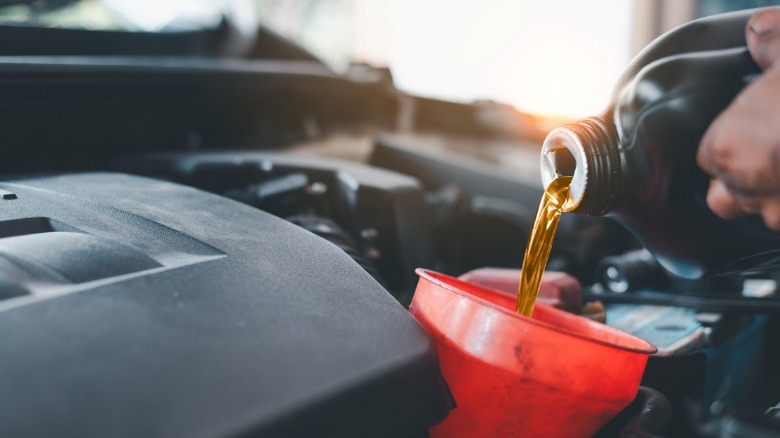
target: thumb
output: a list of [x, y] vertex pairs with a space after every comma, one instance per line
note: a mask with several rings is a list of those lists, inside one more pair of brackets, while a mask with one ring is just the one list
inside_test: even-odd
[[780, 7], [771, 7], [760, 10], [753, 15], [748, 22], [746, 28], [746, 38], [749, 50], [755, 61], [765, 70], [780, 61]]
[[706, 199], [708, 205], [715, 214], [725, 219], [731, 219], [742, 216], [746, 213], [741, 207], [738, 201], [721, 180], [717, 179], [712, 179], [710, 184]]

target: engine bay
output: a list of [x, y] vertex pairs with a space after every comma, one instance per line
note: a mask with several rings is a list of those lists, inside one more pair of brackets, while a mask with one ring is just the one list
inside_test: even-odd
[[[4, 121], [0, 187], [0, 321], [2, 341], [3, 435], [146, 436], [343, 436], [421, 436], [453, 407], [429, 337], [406, 312], [417, 282], [416, 267], [458, 276], [483, 268], [518, 269], [542, 188], [538, 173], [539, 143], [506, 128], [525, 121], [512, 109], [495, 103], [460, 104], [402, 94], [380, 69], [339, 76], [313, 60], [234, 60], [165, 56], [0, 56], [0, 113]], [[664, 436], [723, 436], [724, 425], [765, 437], [780, 432], [776, 411], [780, 396], [777, 337], [780, 310], [775, 273], [742, 271], [696, 282], [668, 276], [627, 231], [608, 218], [564, 214], [548, 268], [578, 280], [582, 302], [602, 301], [607, 324], [655, 344], [660, 351], [650, 358], [637, 401], [605, 427], [600, 436], [648, 430]]]

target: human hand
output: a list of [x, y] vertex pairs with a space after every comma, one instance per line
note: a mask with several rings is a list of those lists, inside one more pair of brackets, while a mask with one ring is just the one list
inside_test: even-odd
[[746, 38], [751, 55], [764, 70], [764, 74], [745, 87], [729, 106], [715, 119], [701, 141], [697, 155], [697, 164], [712, 177], [707, 195], [707, 202], [712, 211], [724, 218], [733, 218], [749, 214], [759, 214], [769, 228], [780, 231], [780, 8], [766, 8], [751, 16], [746, 29]]

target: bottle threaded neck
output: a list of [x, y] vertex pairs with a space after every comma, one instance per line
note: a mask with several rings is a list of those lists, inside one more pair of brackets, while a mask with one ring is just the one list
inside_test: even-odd
[[584, 214], [598, 216], [604, 215], [613, 207], [620, 188], [621, 169], [620, 156], [618, 148], [618, 138], [613, 124], [598, 117], [589, 117], [553, 130], [544, 141], [541, 159], [543, 185], [547, 186], [554, 178], [561, 176], [572, 176], [570, 196], [576, 205], [571, 211]]

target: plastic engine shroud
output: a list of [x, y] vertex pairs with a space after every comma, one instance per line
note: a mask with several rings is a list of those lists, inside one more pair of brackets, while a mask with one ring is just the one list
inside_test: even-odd
[[80, 174], [1, 181], [0, 220], [0, 352], [0, 436], [213, 436], [245, 434], [283, 436], [411, 436], [442, 419], [451, 406], [430, 339], [404, 308], [340, 249], [302, 229], [238, 202], [176, 184], [120, 174]]

